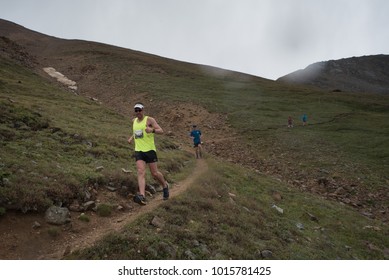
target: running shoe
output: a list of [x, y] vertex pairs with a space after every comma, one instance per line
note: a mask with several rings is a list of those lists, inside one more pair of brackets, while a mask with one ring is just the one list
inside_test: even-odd
[[133, 199], [134, 201], [135, 202], [141, 205], [146, 205], [147, 203], [145, 197], [142, 195], [139, 194], [135, 195]]
[[165, 187], [163, 189], [163, 199], [166, 200], [169, 198], [169, 183], [167, 183]]

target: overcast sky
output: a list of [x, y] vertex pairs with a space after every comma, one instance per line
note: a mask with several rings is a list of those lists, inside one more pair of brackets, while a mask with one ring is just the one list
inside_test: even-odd
[[0, 0], [0, 18], [12, 21], [25, 27], [45, 34], [67, 39], [80, 39], [105, 43], [188, 62], [209, 65], [250, 74], [270, 79], [275, 79], [316, 62], [349, 57], [378, 54], [389, 54], [389, 0], [383, 0], [61, 0]]

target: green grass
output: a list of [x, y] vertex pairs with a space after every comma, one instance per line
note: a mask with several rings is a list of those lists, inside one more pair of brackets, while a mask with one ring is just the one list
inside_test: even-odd
[[[263, 153], [267, 154], [276, 153], [276, 148], [265, 144], [276, 142], [276, 147], [283, 153], [292, 151], [295, 143], [298, 147], [292, 157], [298, 157], [301, 152], [305, 150], [308, 154], [321, 148], [319, 156], [327, 154], [327, 146], [335, 157], [342, 155], [340, 159], [348, 164], [356, 164], [364, 168], [372, 167], [381, 178], [380, 182], [369, 182], [382, 184], [388, 179], [389, 159], [389, 127], [387, 120], [389, 116], [389, 97], [385, 95], [377, 95], [350, 93], [335, 93], [300, 87], [290, 87], [278, 84], [272, 81], [214, 70], [214, 75], [205, 76], [199, 67], [189, 65], [185, 67], [181, 65], [175, 65], [174, 71], [165, 70], [170, 74], [168, 79], [163, 75], [155, 72], [137, 76], [136, 90], [140, 92], [148, 92], [153, 98], [165, 100], [166, 102], [179, 101], [198, 103], [206, 107], [210, 111], [226, 115], [230, 124], [242, 135], [241, 140], [249, 144], [258, 146], [258, 152], [253, 151], [259, 158]], [[302, 131], [300, 118], [304, 112], [308, 115], [309, 128]], [[289, 115], [293, 117], [296, 129], [292, 131], [284, 129]], [[310, 160], [305, 164], [312, 165], [314, 169], [317, 164]], [[354, 178], [359, 171], [349, 175]], [[332, 165], [327, 159], [324, 164]], [[289, 140], [292, 136], [292, 146]]]
[[[208, 159], [211, 168], [195, 185], [182, 195], [164, 203], [162, 208], [145, 215], [125, 229], [122, 233], [108, 236], [94, 247], [73, 254], [68, 258], [85, 259], [189, 259], [187, 252], [189, 249], [197, 259], [261, 259], [259, 252], [269, 250], [273, 252], [273, 259], [385, 259], [384, 251], [389, 247], [388, 226], [361, 216], [349, 207], [324, 200], [313, 195], [299, 192], [278, 181], [265, 176], [253, 174], [242, 168]], [[155, 215], [165, 220], [165, 225], [161, 230], [154, 227], [149, 223]], [[272, 194], [276, 191], [284, 198], [280, 201], [275, 201]], [[271, 206], [275, 204], [282, 208], [285, 212], [281, 215]], [[305, 229], [300, 229], [296, 224], [302, 224]]]
[[[131, 53], [131, 59], [126, 51], [100, 46], [101, 50], [87, 51], [70, 48], [63, 55], [79, 55], [87, 65], [95, 65], [95, 77], [102, 78], [108, 89], [118, 84], [131, 84], [131, 92], [144, 93], [151, 99], [157, 99], [167, 103], [190, 102], [203, 106], [210, 111], [226, 115], [229, 125], [234, 129], [239, 145], [236, 149], [245, 156], [244, 164], [253, 168], [243, 168], [237, 164], [227, 164], [224, 158], [207, 157], [210, 170], [184, 194], [165, 203], [163, 207], [128, 225], [123, 233], [110, 235], [93, 247], [68, 257], [80, 259], [187, 259], [193, 256], [197, 259], [261, 259], [260, 251], [272, 250], [274, 259], [388, 259], [388, 225], [384, 220], [367, 218], [346, 204], [325, 200], [321, 195], [300, 191], [293, 182], [302, 178], [316, 182], [324, 171], [328, 179], [337, 180], [346, 187], [358, 186], [360, 190], [366, 191], [366, 201], [386, 209], [389, 205], [385, 198], [370, 198], [368, 194], [387, 193], [388, 184], [389, 156], [389, 96], [346, 93], [330, 93], [302, 87], [291, 87], [266, 80], [218, 70], [165, 60], [153, 56], [147, 57], [139, 53]], [[137, 186], [135, 175], [122, 174], [121, 168], [136, 171], [127, 141], [130, 119], [107, 107], [60, 89], [26, 69], [1, 58], [0, 63], [0, 209], [17, 208], [24, 211], [43, 210], [49, 205], [59, 202], [66, 204], [76, 198], [82, 199], [84, 189], [91, 185], [127, 185], [135, 193]], [[193, 157], [177, 148], [170, 138], [160, 136], [158, 143], [160, 166], [170, 182], [188, 177], [194, 165]], [[151, 226], [150, 221], [155, 215], [166, 221], [162, 230]], [[115, 93], [115, 98], [127, 103], [128, 95], [126, 87], [122, 92]], [[290, 114], [296, 123], [293, 129], [286, 129], [286, 120]], [[308, 113], [308, 127], [301, 127], [300, 115]], [[276, 191], [282, 194], [283, 200], [276, 202], [271, 194]], [[273, 203], [285, 210], [282, 215], [272, 208]], [[105, 167], [101, 172], [95, 169], [99, 166]], [[304, 225], [303, 231], [296, 225]], [[71, 65], [81, 68], [85, 65]]]
[[[186, 68], [177, 66], [175, 75], [168, 76], [152, 73], [138, 77], [139, 82], [136, 87], [139, 92], [148, 92], [154, 99], [161, 99], [167, 102], [173, 101], [193, 102], [202, 105], [210, 111], [226, 115], [228, 122], [235, 130], [243, 146], [251, 147], [250, 156], [257, 162], [271, 162], [280, 163], [290, 162], [288, 169], [293, 169], [295, 173], [316, 174], [317, 170], [325, 168], [333, 177], [341, 174], [342, 179], [362, 183], [369, 189], [385, 192], [389, 178], [389, 126], [387, 120], [389, 116], [389, 96], [381, 95], [350, 93], [335, 93], [300, 87], [291, 87], [262, 79], [223, 72], [213, 75], [204, 76], [199, 68], [187, 66]], [[291, 130], [286, 128], [286, 122], [289, 115], [294, 119], [295, 127]], [[304, 112], [308, 115], [308, 127], [301, 127], [301, 117]], [[287, 177], [289, 174], [280, 174]]]
[[[73, 199], [83, 199], [84, 189], [89, 185], [99, 181], [101, 185], [110, 181], [119, 187], [123, 184], [131, 187], [130, 191], [135, 193], [137, 189], [135, 176], [122, 173], [121, 168], [135, 171], [132, 154], [134, 149], [126, 142], [130, 132], [129, 119], [88, 99], [54, 87], [38, 76], [23, 68], [15, 65], [6, 60], [0, 60], [1, 77], [0, 90], [0, 149], [1, 153], [0, 164], [0, 206], [15, 208], [24, 211], [43, 211], [53, 203], [70, 204]], [[177, 173], [188, 159], [188, 155], [177, 150], [173, 155], [171, 151], [174, 147], [169, 139], [162, 137], [158, 143], [161, 158], [166, 158], [165, 164], [161, 166], [162, 170], [168, 170], [171, 174]], [[103, 171], [96, 170], [98, 166], [103, 166]], [[176, 163], [172, 163], [171, 157], [175, 157]]]

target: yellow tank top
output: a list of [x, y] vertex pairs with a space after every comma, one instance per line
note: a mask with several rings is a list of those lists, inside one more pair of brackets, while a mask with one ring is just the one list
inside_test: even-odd
[[145, 130], [147, 123], [148, 116], [144, 116], [143, 120], [139, 123], [137, 117], [133, 122], [133, 134], [135, 142], [135, 151], [147, 152], [152, 150], [156, 151], [156, 148], [154, 140], [154, 133], [146, 133]]

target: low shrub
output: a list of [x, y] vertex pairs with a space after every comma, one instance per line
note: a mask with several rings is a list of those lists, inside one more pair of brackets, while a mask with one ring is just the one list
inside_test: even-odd
[[57, 227], [54, 226], [50, 227], [47, 231], [47, 232], [49, 235], [49, 236], [53, 238], [57, 238], [60, 234], [60, 229]]
[[90, 220], [89, 216], [85, 215], [87, 214], [82, 213], [79, 217], [78, 219], [83, 222], [89, 222]]
[[96, 210], [98, 215], [102, 217], [107, 217], [111, 215], [112, 213], [112, 207], [111, 205], [102, 203], [97, 206], [97, 210]]

